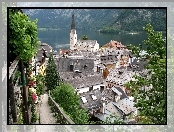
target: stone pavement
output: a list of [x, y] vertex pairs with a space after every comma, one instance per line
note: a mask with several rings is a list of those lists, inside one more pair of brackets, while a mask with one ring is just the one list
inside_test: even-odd
[[50, 107], [48, 103], [48, 94], [46, 93], [43, 95], [41, 95], [41, 99], [40, 110], [40, 124], [59, 124], [57, 123], [56, 123], [56, 119], [54, 117], [52, 112], [51, 111]]

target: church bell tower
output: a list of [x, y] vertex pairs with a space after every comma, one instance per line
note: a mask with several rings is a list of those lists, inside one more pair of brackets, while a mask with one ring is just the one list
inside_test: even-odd
[[70, 35], [70, 50], [74, 50], [74, 45], [76, 44], [77, 40], [77, 36], [75, 28], [74, 13], [72, 16], [71, 30]]

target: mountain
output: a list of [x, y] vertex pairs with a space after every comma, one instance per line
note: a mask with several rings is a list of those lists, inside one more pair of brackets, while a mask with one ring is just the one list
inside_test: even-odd
[[144, 26], [148, 23], [151, 23], [155, 30], [162, 31], [160, 30], [165, 31], [166, 29], [166, 10], [164, 9], [23, 9], [23, 12], [27, 14], [32, 19], [38, 19], [38, 27], [41, 28], [45, 27], [56, 28], [64, 29], [65, 28], [69, 28], [70, 30], [71, 20], [72, 15], [74, 12], [75, 18], [76, 29], [82, 29], [100, 30], [104, 32], [115, 31], [119, 32], [126, 31], [142, 31], [143, 27]]
[[164, 9], [122, 9], [124, 10], [120, 10], [116, 19], [117, 20], [113, 21], [115, 22], [110, 24], [110, 27], [114, 27], [112, 28], [122, 31], [139, 31], [143, 30], [143, 28], [146, 24], [151, 23], [151, 24], [154, 28], [155, 31], [165, 31], [166, 29], [166, 21], [167, 23], [166, 14], [166, 10]]
[[78, 29], [84, 28], [87, 29], [91, 28], [92, 29], [98, 29], [102, 27], [108, 23], [108, 21], [113, 22], [117, 15], [118, 9], [112, 9], [114, 10], [106, 9], [65, 9], [34, 9], [36, 10], [31, 9], [29, 10], [22, 10], [32, 19], [36, 19], [36, 17], [39, 21], [38, 22], [38, 27], [42, 27], [61, 28], [70, 28], [72, 15], [74, 12], [75, 18], [75, 22], [77, 30]]

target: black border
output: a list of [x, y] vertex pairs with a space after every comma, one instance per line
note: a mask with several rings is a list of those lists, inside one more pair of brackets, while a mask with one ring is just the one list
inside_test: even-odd
[[[8, 89], [9, 82], [8, 84], [9, 80], [9, 66], [8, 62], [9, 52], [8, 53], [9, 49], [8, 47], [9, 43], [9, 36], [8, 31], [9, 19], [8, 15], [9, 17], [9, 9], [22, 9], [20, 10], [25, 9], [166, 9], [166, 87], [167, 85], [167, 7], [7, 7], [7, 125], [90, 125], [91, 126], [95, 125], [96, 128], [96, 126], [105, 125], [121, 125], [123, 124], [9, 124], [9, 107], [8, 109], [9, 103], [9, 99], [8, 101], [9, 95], [9, 87]], [[166, 124], [125, 124], [128, 125], [167, 125], [167, 117], [166, 119]], [[167, 88], [166, 90], [166, 118], [167, 116]]]

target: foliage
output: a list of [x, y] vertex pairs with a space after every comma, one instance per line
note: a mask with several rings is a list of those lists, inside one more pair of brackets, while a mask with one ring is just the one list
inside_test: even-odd
[[84, 40], [88, 40], [88, 36], [87, 35], [83, 35], [81, 39]]
[[62, 107], [67, 114], [71, 117], [72, 121], [76, 123], [77, 124], [87, 124], [88, 122], [88, 115], [86, 110], [81, 108], [80, 107], [80, 100], [79, 96], [78, 96], [73, 88], [68, 84], [64, 83], [60, 83], [60, 86], [59, 86], [55, 89], [51, 91], [51, 95], [56, 102], [57, 103]]
[[[164, 124], [167, 122], [166, 119], [166, 67], [166, 49], [165, 47], [166, 43], [166, 39], [162, 39], [162, 33], [160, 32], [155, 32], [150, 24], [147, 24], [144, 28], [148, 35], [148, 39], [144, 40], [144, 44], [148, 46], [146, 50], [148, 54], [147, 54], [142, 57], [149, 58], [143, 61], [148, 61], [148, 63], [146, 67], [149, 71], [150, 79], [139, 77], [136, 76], [137, 81], [130, 81], [127, 85], [131, 90], [134, 95], [134, 97], [136, 101], [136, 105], [135, 105], [139, 110], [139, 115], [141, 118], [141, 123], [146, 124]], [[132, 47], [128, 47], [131, 49], [133, 54], [134, 54], [141, 59], [142, 59], [139, 54], [141, 47], [140, 47], [130, 46]], [[145, 86], [150, 86], [150, 84], [152, 85], [152, 89], [151, 90], [139, 89], [144, 87]]]
[[9, 41], [10, 51], [11, 55], [13, 53], [18, 56], [19, 56], [19, 58], [25, 62], [30, 60], [36, 53], [38, 47], [37, 36], [37, 24], [36, 26], [37, 20], [33, 21], [31, 21], [27, 15], [23, 13], [19, 10], [11, 9], [9, 9]]
[[19, 110], [19, 112], [17, 124], [23, 124], [24, 118], [23, 120], [22, 107], [20, 107]]
[[16, 71], [15, 76], [13, 80], [14, 85], [19, 77], [20, 77], [21, 73], [20, 71]]
[[43, 91], [45, 86], [44, 81], [44, 77], [40, 72], [36, 77], [36, 84], [37, 88], [36, 86], [36, 92], [38, 96], [42, 95], [44, 91]]
[[[162, 31], [160, 30], [165, 31], [166, 29], [166, 10], [164, 9], [113, 9], [99, 9], [79, 10], [75, 9], [75, 21], [79, 23], [80, 23], [77, 27], [76, 25], [77, 30], [85, 29], [89, 29], [95, 31], [103, 28], [104, 27], [110, 28], [110, 27], [116, 30], [125, 31], [142, 31], [142, 27], [148, 23], [151, 23], [154, 27], [155, 30]], [[71, 19], [71, 15], [66, 15], [66, 18], [65, 15], [65, 11], [64, 9], [57, 12], [54, 10], [49, 10], [46, 9], [42, 10], [37, 10], [33, 13], [30, 14], [30, 17], [34, 19], [37, 18], [39, 19], [38, 26], [39, 27], [59, 28], [64, 29], [66, 28], [69, 29]], [[66, 13], [71, 14], [72, 10], [67, 8]], [[49, 17], [52, 21], [51, 21], [47, 18]], [[59, 21], [59, 24], [57, 24], [57, 21]], [[30, 12], [28, 11], [26, 10], [26, 12]], [[59, 16], [57, 17], [54, 16]]]
[[53, 55], [51, 54], [48, 61], [48, 64], [45, 71], [46, 71], [45, 80], [45, 84], [49, 90], [54, 89], [59, 85], [59, 79], [60, 81], [59, 75], [57, 70], [56, 65], [53, 58]]
[[[107, 117], [106, 121], [103, 123], [106, 124], [127, 124], [125, 122], [120, 119], [115, 115], [109, 115], [111, 116]], [[114, 122], [112, 123], [112, 120], [114, 120]]]
[[32, 92], [30, 90], [28, 93], [28, 105], [32, 104], [32, 97], [31, 96]]
[[38, 119], [36, 112], [36, 106], [34, 105], [32, 105], [31, 110], [32, 114], [31, 119], [31, 123], [35, 123]]
[[112, 33], [119, 34], [120, 30], [121, 29], [116, 29], [113, 27], [104, 27], [99, 31], [102, 33]]
[[[165, 31], [166, 29], [166, 10], [164, 9], [143, 9], [145, 10], [139, 9], [123, 9], [119, 11], [118, 16], [113, 24], [110, 24], [116, 28], [120, 26], [120, 30], [123, 31], [142, 31], [142, 27], [147, 24], [149, 23], [153, 26], [156, 31]], [[159, 22], [160, 20], [160, 24]]]
[[28, 94], [28, 105], [32, 104], [33, 106], [33, 104], [38, 102], [38, 97], [36, 93], [36, 89], [32, 88], [30, 88]]

